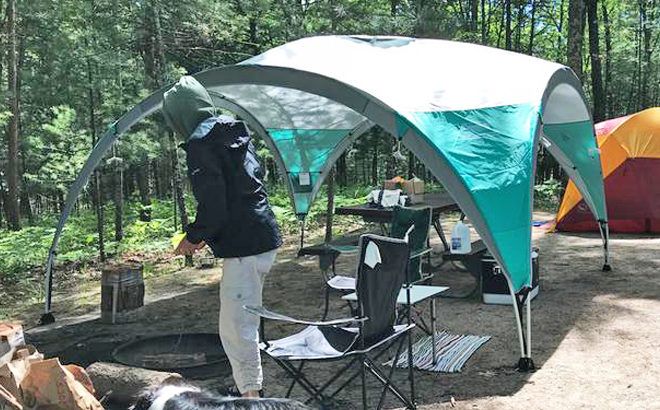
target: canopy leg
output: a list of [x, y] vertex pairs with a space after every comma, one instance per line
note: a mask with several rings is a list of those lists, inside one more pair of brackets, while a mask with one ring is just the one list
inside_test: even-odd
[[[530, 288], [524, 288], [517, 294], [511, 293], [514, 301], [513, 306], [516, 320], [521, 352], [521, 356], [516, 367], [520, 372], [528, 372], [535, 371], [535, 365], [531, 357], [531, 309], [529, 297], [528, 298]], [[525, 326], [523, 316], [523, 305], [527, 305], [526, 313], [527, 319], [527, 327], [526, 325], [527, 339], [522, 331]]]
[[604, 257], [604, 264], [601, 270], [606, 272], [613, 270], [609, 262], [609, 229], [607, 221], [599, 220], [599, 228], [601, 236], [603, 241]]
[[52, 289], [52, 274], [54, 262], [55, 253], [52, 249], [49, 253], [48, 261], [46, 267], [45, 296], [45, 301], [44, 312], [41, 317], [39, 321], [39, 325], [45, 325], [50, 324], [55, 322], [55, 318], [51, 311]]
[[523, 360], [519, 362], [518, 367], [520, 371], [526, 372], [535, 371], [535, 365], [532, 358], [531, 353], [531, 299], [528, 294], [525, 298], [526, 312], [526, 323], [527, 327], [526, 344], [526, 349], [527, 357]]
[[305, 227], [305, 220], [303, 217], [300, 222], [300, 248], [301, 250], [304, 246]]
[[[511, 295], [513, 300], [513, 307], [516, 324], [520, 347], [521, 354], [520, 363], [526, 357], [525, 340], [522, 328], [522, 323], [519, 306], [518, 299], [515, 293], [511, 290]], [[511, 285], [509, 285], [510, 289], [511, 289]]]

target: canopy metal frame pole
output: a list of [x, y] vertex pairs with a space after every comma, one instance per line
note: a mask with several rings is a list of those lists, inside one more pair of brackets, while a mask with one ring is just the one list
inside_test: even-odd
[[601, 236], [603, 241], [604, 263], [603, 268], [602, 266], [602, 271], [606, 272], [612, 270], [609, 259], [609, 229], [608, 222], [604, 220], [599, 220], [598, 223]]

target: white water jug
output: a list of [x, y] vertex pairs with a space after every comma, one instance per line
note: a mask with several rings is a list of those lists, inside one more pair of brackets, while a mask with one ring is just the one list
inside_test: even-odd
[[461, 221], [459, 221], [454, 227], [452, 231], [451, 238], [451, 243], [450, 250], [452, 254], [466, 254], [471, 252], [471, 246], [470, 233], [469, 229], [467, 225]]

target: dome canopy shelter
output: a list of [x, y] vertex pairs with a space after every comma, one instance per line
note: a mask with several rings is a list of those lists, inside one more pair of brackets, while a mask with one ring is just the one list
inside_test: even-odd
[[[558, 64], [498, 49], [457, 42], [394, 37], [326, 36], [306, 38], [282, 45], [236, 65], [207, 70], [194, 75], [211, 93], [218, 105], [238, 113], [266, 141], [286, 179], [297, 214], [303, 217], [333, 163], [352, 141], [373, 124], [377, 124], [397, 138], [418, 157], [445, 187], [468, 217], [505, 274], [512, 294], [522, 357], [531, 358], [530, 325], [527, 320], [527, 343], [523, 336], [521, 309], [531, 282], [531, 226], [537, 146], [541, 141], [560, 163], [577, 186], [602, 228], [607, 266], [607, 221], [599, 156], [592, 122], [579, 81], [570, 69]], [[156, 92], [119, 119], [100, 140], [71, 188], [54, 237], [47, 264], [47, 283], [46, 318], [50, 313], [50, 280], [59, 236], [73, 204], [94, 169], [115, 140], [142, 119], [160, 109], [163, 93], [169, 86]], [[528, 319], [531, 311], [526, 302]]]

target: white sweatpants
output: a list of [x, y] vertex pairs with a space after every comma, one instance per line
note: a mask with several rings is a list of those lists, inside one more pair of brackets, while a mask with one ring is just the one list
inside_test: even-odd
[[248, 391], [258, 390], [262, 388], [263, 375], [258, 345], [259, 339], [259, 318], [243, 310], [243, 305], [262, 305], [262, 293], [265, 277], [273, 265], [276, 255], [276, 249], [268, 252], [252, 256], [237, 258], [225, 258], [223, 265], [223, 273], [220, 285], [220, 299], [219, 332], [223, 346], [231, 364], [233, 377], [237, 387], [241, 393]]

